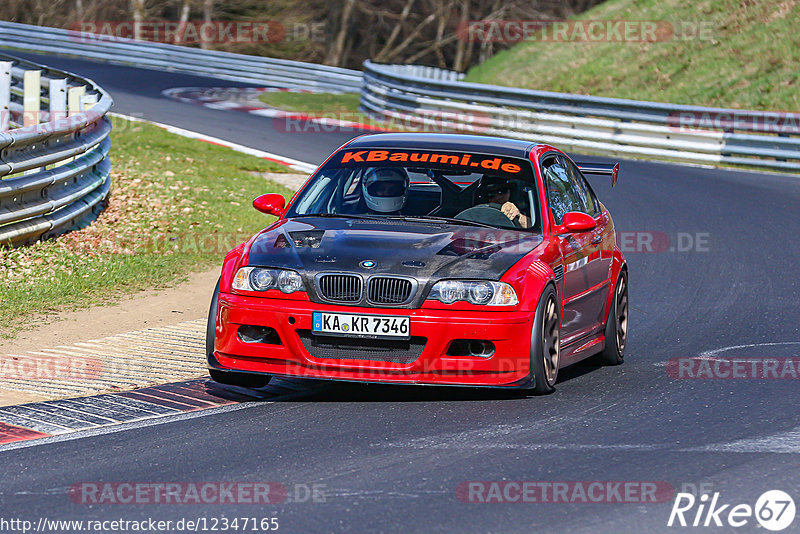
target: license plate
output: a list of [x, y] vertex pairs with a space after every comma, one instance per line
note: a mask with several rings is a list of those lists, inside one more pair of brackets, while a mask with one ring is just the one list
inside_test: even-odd
[[380, 337], [410, 339], [410, 318], [399, 316], [387, 316], [317, 312], [313, 312], [313, 321], [312, 332], [319, 334], [335, 335], [353, 337], [365, 337], [376, 338]]

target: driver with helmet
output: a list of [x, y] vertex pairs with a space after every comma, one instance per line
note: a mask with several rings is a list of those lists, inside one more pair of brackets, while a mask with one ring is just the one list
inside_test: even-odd
[[366, 172], [362, 182], [363, 196], [367, 206], [373, 212], [384, 214], [397, 213], [406, 205], [410, 180], [408, 175], [403, 168], [391, 167], [373, 167]]

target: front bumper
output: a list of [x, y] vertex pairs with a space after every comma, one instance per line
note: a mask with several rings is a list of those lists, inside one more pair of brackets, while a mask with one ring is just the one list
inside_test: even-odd
[[[209, 358], [209, 367], [220, 370], [252, 372], [294, 377], [388, 383], [482, 386], [529, 386], [531, 313], [522, 311], [463, 311], [432, 309], [382, 309], [320, 304], [304, 300], [274, 299], [221, 293], [217, 312], [214, 355]], [[407, 347], [400, 343], [391, 343], [397, 350], [376, 350], [373, 357], [370, 347], [384, 344], [376, 340], [362, 339], [351, 353], [347, 349], [327, 350], [328, 344], [335, 343], [335, 338], [313, 336], [311, 332], [313, 311], [409, 316], [411, 341]], [[490, 357], [447, 355], [452, 341], [464, 339], [490, 341], [496, 349]], [[240, 326], [270, 327], [277, 332], [281, 344], [248, 343], [241, 340], [237, 333]]]

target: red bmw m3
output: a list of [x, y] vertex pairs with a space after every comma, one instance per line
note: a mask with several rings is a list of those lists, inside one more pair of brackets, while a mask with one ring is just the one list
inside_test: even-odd
[[479, 136], [410, 133], [360, 136], [341, 147], [320, 166], [286, 206], [283, 196], [268, 193], [254, 200], [255, 208], [279, 219], [227, 254], [208, 317], [207, 354], [210, 375], [216, 382], [259, 388], [276, 376], [386, 383], [508, 387], [544, 394], [554, 391], [559, 369], [589, 357], [611, 366], [623, 362], [628, 322], [627, 262], [617, 246], [611, 215], [596, 196], [583, 174], [607, 174], [615, 184], [619, 165], [574, 163], [564, 152], [545, 144]]

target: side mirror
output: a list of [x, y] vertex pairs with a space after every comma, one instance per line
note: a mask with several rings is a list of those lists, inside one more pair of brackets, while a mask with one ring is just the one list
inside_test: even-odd
[[282, 195], [273, 193], [259, 196], [253, 202], [254, 208], [261, 212], [269, 215], [273, 215], [279, 218], [282, 218], [285, 212], [285, 200]]
[[583, 232], [593, 230], [596, 226], [596, 222], [593, 217], [585, 213], [579, 212], [569, 212], [564, 215], [562, 222], [562, 226], [568, 230], [574, 232]]

